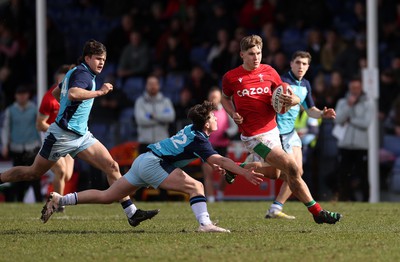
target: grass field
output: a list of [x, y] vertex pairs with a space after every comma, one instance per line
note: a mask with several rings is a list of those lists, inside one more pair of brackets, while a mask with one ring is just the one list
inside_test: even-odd
[[0, 204], [0, 261], [181, 261], [369, 261], [400, 261], [400, 210], [397, 203], [381, 203], [377, 204], [359, 203], [321, 203], [327, 210], [340, 211], [345, 217], [336, 225], [316, 225], [305, 207], [298, 202], [287, 203], [284, 210], [296, 216], [296, 220], [291, 221], [277, 220], [267, 220], [263, 217], [269, 202], [225, 202], [209, 204], [209, 210], [212, 220], [219, 221], [219, 225], [230, 229], [233, 233], [227, 234], [196, 233], [197, 224], [188, 202], [140, 202], [136, 205], [143, 209], [161, 208], [159, 215], [135, 228], [130, 227], [119, 204], [105, 205], [82, 205], [67, 207], [65, 214], [54, 214], [47, 224], [42, 224], [39, 219], [42, 204]]

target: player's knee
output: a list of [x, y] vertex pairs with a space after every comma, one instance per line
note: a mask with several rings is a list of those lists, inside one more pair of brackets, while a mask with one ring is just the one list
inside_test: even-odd
[[109, 172], [112, 173], [118, 173], [120, 172], [118, 163], [117, 162], [113, 160], [113, 162], [112, 160], [108, 166]]
[[294, 177], [301, 176], [301, 172], [300, 174], [299, 169], [297, 166], [297, 165], [290, 163], [292, 164], [289, 164], [287, 168], [288, 172], [287, 173], [290, 177]]

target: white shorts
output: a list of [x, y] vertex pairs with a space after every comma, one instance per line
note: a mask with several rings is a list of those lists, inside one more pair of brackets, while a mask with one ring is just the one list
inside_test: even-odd
[[94, 144], [98, 141], [92, 134], [90, 131], [87, 131], [85, 135], [81, 136], [69, 131], [64, 130], [59, 127], [54, 123], [52, 123], [47, 131], [41, 148], [39, 154], [46, 159], [52, 161], [58, 161], [60, 157], [63, 157], [69, 154], [74, 158], [76, 155]]
[[283, 135], [281, 135], [282, 145], [283, 149], [289, 154], [293, 154], [293, 147], [302, 147], [302, 143], [300, 138], [295, 130], [293, 130], [293, 131], [287, 134]]
[[151, 152], [147, 152], [140, 155], [136, 158], [128, 172], [124, 176], [130, 184], [134, 186], [141, 187], [148, 187], [150, 186], [156, 189], [169, 175], [176, 167], [173, 166], [165, 162], [160, 158]]
[[241, 135], [241, 139], [247, 149], [249, 153], [253, 154], [253, 160], [256, 161], [264, 161], [264, 160], [268, 154], [273, 148], [277, 146], [282, 147], [279, 135], [279, 131], [277, 127], [265, 133], [254, 136], [248, 137]]

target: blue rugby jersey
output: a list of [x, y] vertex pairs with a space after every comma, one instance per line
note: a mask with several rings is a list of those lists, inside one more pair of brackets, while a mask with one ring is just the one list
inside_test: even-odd
[[283, 114], [277, 114], [277, 121], [278, 127], [280, 134], [287, 134], [293, 131], [296, 119], [300, 111], [300, 104], [307, 110], [308, 109], [315, 106], [311, 93], [311, 87], [309, 81], [304, 78], [302, 80], [298, 80], [291, 71], [290, 71], [281, 76], [282, 81], [288, 83], [291, 87], [296, 95], [300, 98], [300, 103], [292, 107], [289, 111]]
[[72, 101], [68, 99], [68, 90], [73, 87], [77, 87], [92, 91], [96, 90], [96, 85], [95, 80], [96, 74], [92, 72], [88, 66], [84, 62], [69, 71], [66, 75], [59, 87], [61, 88], [60, 103], [60, 109], [55, 121], [62, 129], [71, 131], [80, 135], [84, 135], [88, 129], [88, 122], [89, 116], [94, 100], [94, 98], [81, 101]]
[[183, 167], [187, 165], [195, 159], [200, 158], [204, 162], [209, 157], [214, 154], [218, 154], [213, 148], [211, 144], [208, 139], [208, 136], [204, 132], [197, 130], [193, 130], [193, 125], [186, 126], [175, 135], [171, 137], [149, 145], [148, 147], [153, 153], [172, 165], [179, 168]]

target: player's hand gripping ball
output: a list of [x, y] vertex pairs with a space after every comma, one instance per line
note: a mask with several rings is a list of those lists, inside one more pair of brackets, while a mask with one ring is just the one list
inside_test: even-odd
[[283, 82], [282, 85], [278, 86], [273, 92], [271, 102], [274, 109], [277, 113], [283, 114], [287, 112], [291, 107], [291, 106], [286, 104], [282, 99], [282, 94], [292, 95], [290, 94], [292, 93], [291, 90], [290, 85], [287, 83]]

